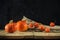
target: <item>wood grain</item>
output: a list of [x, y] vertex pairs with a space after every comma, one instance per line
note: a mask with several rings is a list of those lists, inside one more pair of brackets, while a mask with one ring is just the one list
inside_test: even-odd
[[6, 38], [13, 39], [17, 39], [28, 38], [41, 39], [53, 39], [54, 38], [55, 39], [60, 38], [60, 33], [52, 33], [40, 32], [19, 32], [17, 31], [13, 33], [7, 33], [3, 30], [0, 30], [0, 38]]

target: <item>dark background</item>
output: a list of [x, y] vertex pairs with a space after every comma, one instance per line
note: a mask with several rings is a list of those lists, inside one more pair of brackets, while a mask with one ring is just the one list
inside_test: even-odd
[[48, 25], [50, 24], [48, 23], [52, 21], [56, 23], [56, 25], [60, 25], [60, 2], [57, 0], [0, 0], [0, 29], [4, 29], [4, 26], [10, 21], [8, 20], [14, 19], [12, 20], [17, 21], [21, 19], [22, 19], [23, 15], [24, 15], [29, 18], [38, 22], [40, 22], [44, 24]]

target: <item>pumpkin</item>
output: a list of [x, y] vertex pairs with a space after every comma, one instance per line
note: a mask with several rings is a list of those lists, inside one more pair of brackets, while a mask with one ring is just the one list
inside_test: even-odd
[[55, 26], [55, 23], [54, 22], [50, 22], [50, 26], [53, 27]]
[[46, 30], [45, 29], [44, 25], [39, 25], [39, 29], [42, 31]]
[[11, 21], [9, 23], [5, 25], [5, 31], [9, 33], [12, 33], [16, 31], [15, 25], [16, 25], [15, 21], [14, 23], [13, 20], [9, 20]]
[[45, 32], [50, 32], [50, 28], [45, 28]]
[[37, 29], [39, 27], [39, 23], [37, 22], [35, 22], [34, 25]]
[[26, 20], [20, 20], [22, 21], [18, 21], [16, 27], [18, 31], [24, 31], [28, 30], [28, 26], [26, 22]]

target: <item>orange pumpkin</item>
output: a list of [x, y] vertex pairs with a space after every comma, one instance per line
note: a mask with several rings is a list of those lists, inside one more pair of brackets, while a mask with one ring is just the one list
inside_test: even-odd
[[46, 30], [45, 29], [44, 25], [39, 25], [39, 29], [42, 31]]
[[25, 20], [21, 21], [18, 21], [16, 27], [18, 31], [24, 31], [28, 30], [28, 26]]
[[45, 28], [45, 32], [50, 32], [50, 28]]
[[35, 22], [34, 25], [37, 29], [39, 27], [39, 23], [37, 22]]
[[9, 21], [11, 22], [5, 25], [5, 31], [9, 33], [12, 33], [16, 31], [15, 25], [17, 24], [14, 22]]
[[55, 26], [55, 23], [54, 22], [50, 22], [50, 26], [53, 27]]

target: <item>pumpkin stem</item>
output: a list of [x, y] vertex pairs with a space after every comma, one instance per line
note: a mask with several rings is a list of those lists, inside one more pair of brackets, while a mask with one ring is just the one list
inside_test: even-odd
[[13, 21], [14, 20], [10, 20], [9, 23], [12, 23]]

